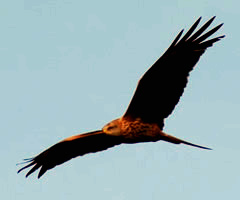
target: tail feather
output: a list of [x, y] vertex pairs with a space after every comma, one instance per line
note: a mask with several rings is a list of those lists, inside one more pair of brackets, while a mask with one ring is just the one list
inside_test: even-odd
[[173, 136], [169, 135], [165, 133], [163, 133], [161, 140], [176, 144], [182, 144], [180, 143], [184, 144], [200, 148], [209, 150], [213, 150], [210, 148], [194, 144], [180, 139]]

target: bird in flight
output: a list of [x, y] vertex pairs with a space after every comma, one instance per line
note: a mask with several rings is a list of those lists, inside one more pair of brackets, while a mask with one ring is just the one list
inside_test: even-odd
[[25, 159], [26, 166], [20, 169], [18, 173], [25, 169], [32, 167], [25, 176], [27, 177], [40, 168], [38, 179], [47, 171], [73, 158], [87, 154], [105, 150], [111, 147], [122, 144], [128, 144], [144, 142], [155, 142], [160, 140], [169, 142], [175, 144], [185, 144], [204, 149], [211, 149], [185, 141], [163, 132], [164, 123], [164, 119], [170, 115], [179, 101], [187, 84], [189, 73], [194, 67], [205, 50], [224, 37], [224, 35], [206, 40], [218, 30], [223, 24], [219, 25], [205, 33], [204, 33], [213, 21], [215, 17], [213, 17], [202, 26], [199, 30], [195, 31], [201, 19], [201, 16], [192, 26], [185, 35], [181, 38], [183, 30], [179, 33], [165, 53], [160, 57], [140, 79], [134, 95], [124, 115], [119, 118], [114, 120], [107, 124], [100, 130], [69, 137], [52, 146], [33, 158]]

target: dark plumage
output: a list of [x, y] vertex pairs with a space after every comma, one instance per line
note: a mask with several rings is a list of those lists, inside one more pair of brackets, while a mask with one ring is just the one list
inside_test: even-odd
[[[119, 144], [123, 142], [119, 138], [104, 134], [101, 130], [88, 133], [82, 134], [70, 137], [54, 145], [41, 153], [35, 157], [30, 159], [26, 159], [26, 162], [30, 162], [29, 164], [19, 170], [18, 173], [27, 168], [33, 165], [33, 168], [26, 174], [26, 178], [27, 177], [36, 170], [41, 167], [38, 177], [39, 178], [48, 170], [69, 160], [78, 156], [81, 156], [87, 153], [94, 153], [98, 151], [102, 151]], [[104, 141], [106, 142], [99, 142]]]
[[223, 24], [218, 25], [218, 26], [201, 36], [201, 35], [208, 27], [214, 19], [216, 17], [213, 17], [194, 34], [192, 35], [193, 31], [194, 31], [202, 18], [199, 18], [180, 41], [179, 40], [183, 32], [183, 30], [179, 33], [168, 49], [152, 66], [144, 75], [140, 80], [138, 86], [126, 112], [123, 117], [130, 117], [135, 118], [139, 117], [146, 122], [151, 123], [157, 123], [162, 130], [165, 118], [167, 118], [172, 112], [179, 100], [186, 86], [188, 77], [190, 72], [198, 61], [200, 57], [208, 47], [212, 46], [214, 42], [219, 40], [225, 36], [220, 36], [210, 40], [203, 41], [217, 31]]
[[181, 97], [186, 86], [188, 77], [190, 72], [206, 49], [225, 36], [220, 36], [207, 40], [206, 39], [216, 32], [223, 24], [217, 26], [204, 34], [203, 33], [213, 21], [215, 17], [212, 18], [200, 28], [197, 32], [193, 33], [201, 20], [201, 16], [192, 26], [186, 34], [180, 40], [183, 30], [179, 33], [168, 49], [152, 66], [139, 81], [137, 88], [125, 114], [121, 118], [114, 120], [106, 125], [100, 130], [70, 137], [54, 145], [33, 158], [26, 160], [27, 165], [19, 170], [18, 173], [27, 168], [32, 167], [25, 177], [27, 177], [35, 171], [40, 168], [39, 179], [46, 171], [71, 159], [89, 153], [98, 152], [123, 143], [153, 142], [161, 140], [177, 144], [185, 144], [205, 149], [209, 148], [190, 143], [167, 134], [162, 131], [164, 126], [164, 119], [170, 115]]

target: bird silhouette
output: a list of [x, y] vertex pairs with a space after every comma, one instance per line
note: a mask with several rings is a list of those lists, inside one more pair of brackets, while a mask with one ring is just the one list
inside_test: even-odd
[[201, 19], [201, 16], [192, 26], [185, 35], [181, 38], [183, 30], [179, 33], [170, 46], [166, 51], [150, 68], [142, 77], [139, 81], [134, 95], [124, 115], [119, 118], [114, 120], [107, 124], [100, 130], [69, 137], [47, 149], [35, 157], [29, 159], [25, 159], [26, 166], [20, 169], [18, 173], [27, 168], [32, 167], [25, 176], [27, 177], [40, 168], [38, 179], [47, 171], [75, 157], [104, 150], [114, 146], [126, 143], [155, 142], [161, 140], [176, 144], [184, 144], [205, 149], [209, 148], [194, 144], [180, 139], [163, 132], [164, 120], [171, 114], [183, 93], [188, 81], [188, 77], [190, 72], [194, 67], [205, 50], [225, 36], [223, 35], [210, 39], [206, 40], [218, 30], [223, 24], [219, 25], [204, 34], [204, 32], [211, 24], [215, 17], [213, 17], [202, 26], [199, 30], [195, 31]]

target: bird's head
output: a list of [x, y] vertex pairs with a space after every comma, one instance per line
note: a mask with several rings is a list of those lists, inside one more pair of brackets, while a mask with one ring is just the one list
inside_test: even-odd
[[117, 136], [121, 135], [121, 129], [119, 119], [115, 119], [117, 120], [114, 120], [107, 124], [102, 128], [103, 132], [107, 134]]

